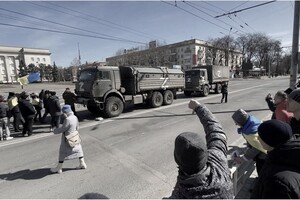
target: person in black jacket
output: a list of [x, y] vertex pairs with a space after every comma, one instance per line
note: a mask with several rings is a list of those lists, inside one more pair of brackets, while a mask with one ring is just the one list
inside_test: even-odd
[[194, 100], [190, 100], [188, 107], [196, 112], [204, 128], [205, 134], [200, 134], [189, 132], [184, 132], [177, 136], [175, 140], [174, 159], [178, 166], [178, 171], [177, 182], [169, 199], [191, 199], [196, 198], [200, 199], [204, 198], [211, 199], [233, 199], [233, 186], [230, 175], [227, 158], [227, 147], [226, 136], [219, 122], [205, 106]]
[[30, 102], [29, 97], [29, 93], [27, 92], [22, 92], [20, 95], [19, 106], [21, 113], [25, 121], [25, 122], [23, 125], [22, 135], [25, 136], [27, 133], [29, 137], [30, 136], [32, 135], [32, 130], [33, 122], [35, 115], [36, 112], [33, 105]]
[[51, 122], [50, 131], [53, 131], [54, 125], [56, 128], [60, 128], [59, 127], [61, 116], [61, 108], [60, 104], [59, 99], [56, 95], [56, 93], [55, 91], [51, 91], [50, 93], [51, 95], [48, 99], [48, 106], [49, 112], [51, 116]]
[[272, 119], [264, 122], [260, 125], [258, 129], [259, 139], [264, 148], [268, 150], [268, 154], [263, 167], [260, 174], [261, 174], [255, 186], [251, 195], [251, 198], [260, 199], [300, 199], [300, 164], [299, 160], [300, 150], [300, 139], [295, 139], [292, 135], [292, 130], [290, 126], [286, 123], [279, 120]]
[[225, 103], [227, 103], [228, 91], [228, 86], [225, 82], [223, 83], [222, 84], [222, 89], [221, 87], [222, 97], [221, 102], [222, 104], [225, 97]]

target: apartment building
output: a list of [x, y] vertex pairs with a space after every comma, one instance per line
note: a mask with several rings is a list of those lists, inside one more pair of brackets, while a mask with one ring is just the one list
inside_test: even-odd
[[242, 55], [240, 52], [229, 49], [224, 49], [218, 48], [213, 46], [207, 42], [200, 40], [196, 39], [188, 40], [176, 43], [157, 47], [155, 41], [149, 42], [149, 48], [145, 50], [137, 51], [125, 51], [122, 55], [106, 58], [106, 62], [110, 65], [141, 65], [162, 66], [166, 66], [170, 68], [174, 66], [181, 66], [182, 70], [186, 70], [198, 65], [225, 65], [229, 66], [232, 71], [241, 66], [242, 62]]
[[40, 64], [51, 65], [50, 51], [47, 49], [32, 48], [18, 47], [4, 46], [0, 46], [0, 83], [10, 83], [15, 82], [17, 81], [20, 62], [22, 62], [27, 66], [31, 64], [38, 65]]

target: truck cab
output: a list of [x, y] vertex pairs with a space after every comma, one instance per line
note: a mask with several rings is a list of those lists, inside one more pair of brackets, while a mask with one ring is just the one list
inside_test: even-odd
[[185, 86], [184, 93], [186, 96], [190, 96], [193, 92], [200, 92], [203, 96], [207, 96], [209, 93], [209, 86], [207, 71], [206, 69], [193, 69], [185, 71]]

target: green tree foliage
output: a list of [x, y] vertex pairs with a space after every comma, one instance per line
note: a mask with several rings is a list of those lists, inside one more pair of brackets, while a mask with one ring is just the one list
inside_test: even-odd
[[55, 82], [59, 81], [59, 78], [58, 69], [55, 63], [56, 62], [54, 62], [52, 70], [52, 74], [53, 82]]
[[18, 76], [21, 77], [25, 76], [29, 73], [28, 72], [26, 65], [25, 65], [23, 60], [20, 60], [19, 67], [18, 72], [19, 70], [19, 72]]
[[27, 66], [27, 71], [28, 73], [32, 73], [39, 72], [39, 67], [38, 67], [32, 63]]
[[44, 76], [48, 81], [51, 81], [53, 79], [52, 76], [52, 71], [53, 69], [51, 65], [47, 65], [46, 67], [45, 65]]

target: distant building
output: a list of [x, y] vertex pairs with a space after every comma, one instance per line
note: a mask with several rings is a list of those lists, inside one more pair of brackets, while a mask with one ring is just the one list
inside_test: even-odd
[[4, 46], [0, 46], [0, 83], [5, 83], [16, 82], [18, 77], [19, 64], [22, 62], [27, 66], [31, 64], [38, 65], [40, 64], [51, 65], [50, 51], [47, 49], [30, 48], [16, 47]]
[[155, 41], [150, 41], [148, 49], [139, 51], [125, 51], [122, 55], [106, 58], [107, 65], [135, 65], [166, 66], [170, 68], [174, 66], [181, 66], [182, 70], [186, 70], [198, 65], [227, 65], [226, 59], [229, 51], [228, 61], [228, 65], [233, 72], [242, 65], [242, 53], [235, 51], [226, 49], [218, 48], [213, 46], [207, 42], [201, 40], [195, 39], [184, 41], [172, 44], [161, 46], [157, 46]]

